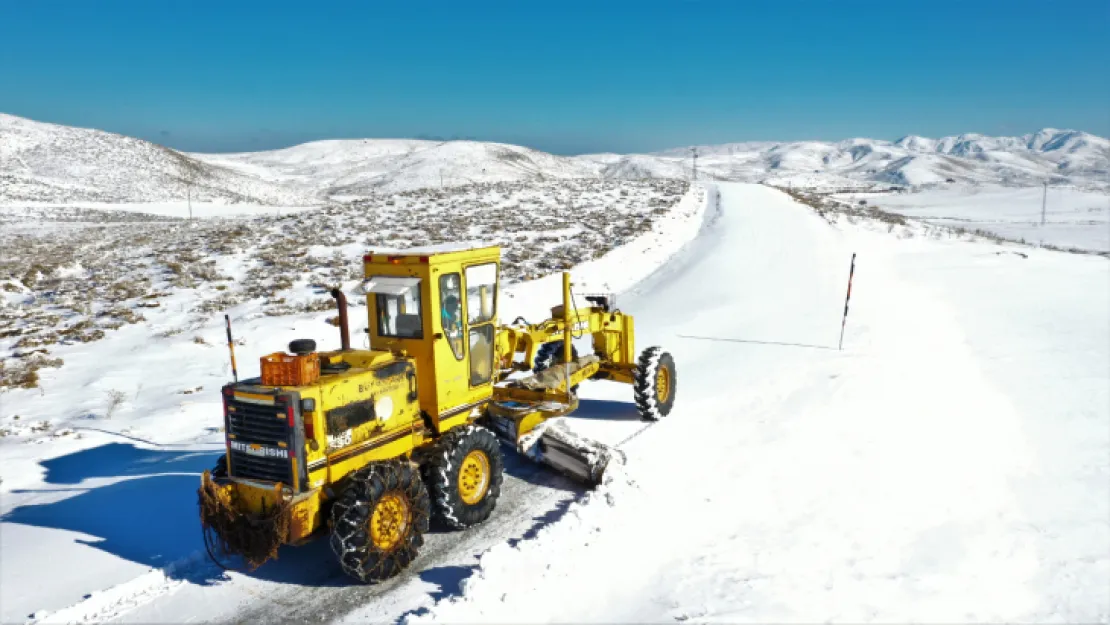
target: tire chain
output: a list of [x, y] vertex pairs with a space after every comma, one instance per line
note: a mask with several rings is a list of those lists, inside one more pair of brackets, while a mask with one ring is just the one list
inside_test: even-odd
[[[406, 568], [416, 556], [429, 526], [430, 501], [427, 490], [416, 468], [404, 461], [392, 460], [372, 464], [352, 474], [349, 483], [332, 508], [333, 525], [330, 540], [331, 546], [345, 572], [363, 582], [379, 581], [392, 577]], [[401, 545], [384, 553], [373, 545], [369, 527], [374, 507], [386, 493], [398, 491], [406, 498], [412, 516], [410, 525]]]

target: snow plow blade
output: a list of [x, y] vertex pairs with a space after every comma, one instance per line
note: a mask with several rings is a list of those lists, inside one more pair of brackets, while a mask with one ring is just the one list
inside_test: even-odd
[[623, 456], [620, 451], [598, 442], [581, 436], [571, 431], [560, 418], [544, 423], [518, 443], [518, 448], [523, 454], [536, 461], [546, 465], [571, 478], [592, 486], [601, 485], [606, 470], [615, 459], [619, 462], [623, 461]]
[[509, 401], [492, 403], [487, 414], [492, 430], [505, 440], [514, 445], [520, 454], [535, 462], [545, 465], [570, 478], [592, 487], [602, 483], [606, 469], [615, 463], [623, 462], [624, 456], [619, 450], [575, 433], [567, 425], [565, 419], [557, 415], [566, 409], [566, 405], [556, 404], [539, 405]]

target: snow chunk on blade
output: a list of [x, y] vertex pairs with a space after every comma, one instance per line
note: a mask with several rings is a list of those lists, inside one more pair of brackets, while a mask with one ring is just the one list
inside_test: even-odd
[[625, 456], [620, 450], [581, 436], [572, 430], [564, 417], [557, 417], [546, 421], [521, 438], [518, 444], [518, 451], [535, 461], [545, 464], [575, 479], [594, 485], [601, 484], [607, 469], [613, 464], [624, 464]]

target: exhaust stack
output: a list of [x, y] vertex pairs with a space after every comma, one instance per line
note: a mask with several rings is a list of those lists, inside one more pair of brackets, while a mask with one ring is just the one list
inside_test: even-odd
[[338, 315], [338, 320], [341, 337], [341, 351], [351, 351], [350, 343], [347, 310], [348, 307], [345, 295], [340, 289], [335, 288], [331, 290], [332, 297], [336, 300]]

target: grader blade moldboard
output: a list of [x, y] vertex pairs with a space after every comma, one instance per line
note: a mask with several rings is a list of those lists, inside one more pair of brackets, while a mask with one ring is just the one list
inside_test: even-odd
[[532, 445], [525, 447], [523, 440], [521, 446], [525, 454], [569, 477], [593, 486], [601, 485], [606, 470], [614, 459], [622, 457], [619, 451], [594, 440], [583, 437], [570, 430], [561, 418], [543, 423], [532, 433], [537, 435]]
[[618, 450], [573, 432], [561, 416], [574, 408], [559, 404], [530, 404], [519, 402], [496, 402], [490, 405], [489, 416], [491, 428], [500, 436], [515, 446], [520, 454], [538, 463], [545, 465], [570, 478], [591, 486], [597, 486], [602, 482], [605, 471], [612, 462], [624, 458]]

